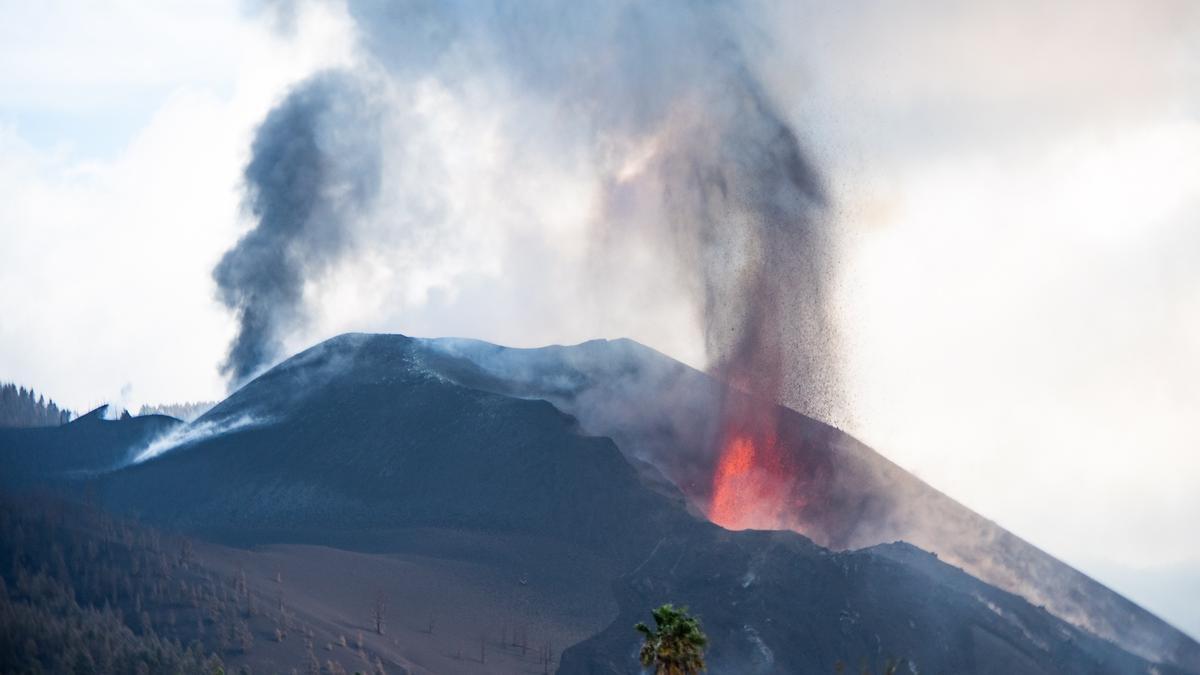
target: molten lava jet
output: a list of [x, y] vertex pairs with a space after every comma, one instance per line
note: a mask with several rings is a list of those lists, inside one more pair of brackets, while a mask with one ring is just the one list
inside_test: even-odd
[[754, 441], [747, 437], [733, 437], [723, 448], [713, 477], [712, 494], [709, 515], [710, 520], [729, 529], [745, 529], [750, 526], [744, 522], [747, 509], [747, 501], [754, 498], [751, 475], [755, 468], [756, 452]]
[[788, 529], [801, 531], [799, 514], [806, 502], [798, 488], [797, 472], [794, 461], [779, 443], [772, 423], [771, 428], [742, 428], [725, 434], [713, 474], [708, 514], [711, 521], [728, 529]]

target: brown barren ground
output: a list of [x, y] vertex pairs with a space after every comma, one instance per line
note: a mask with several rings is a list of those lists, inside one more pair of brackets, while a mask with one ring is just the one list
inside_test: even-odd
[[[557, 553], [549, 542], [527, 537], [499, 537], [440, 530], [405, 530], [388, 536], [407, 550], [395, 553], [365, 553], [321, 546], [284, 544], [242, 549], [197, 541], [195, 554], [203, 565], [231, 578], [244, 573], [248, 587], [265, 611], [251, 625], [256, 642], [247, 654], [229, 659], [231, 666], [249, 665], [255, 673], [306, 671], [310, 662], [307, 641], [323, 669], [330, 660], [350, 672], [372, 672], [377, 658], [387, 673], [553, 673], [562, 650], [602, 630], [618, 615], [608, 581], [580, 582], [587, 579], [611, 579], [613, 573], [601, 564]], [[281, 643], [275, 635], [280, 597], [292, 627]], [[374, 616], [377, 599], [385, 605], [383, 635], [376, 634]], [[544, 654], [548, 647], [554, 659], [547, 669]]]

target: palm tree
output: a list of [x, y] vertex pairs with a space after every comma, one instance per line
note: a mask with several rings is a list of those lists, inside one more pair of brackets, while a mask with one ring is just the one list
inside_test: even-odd
[[694, 675], [705, 670], [704, 651], [708, 641], [700, 626], [698, 619], [689, 615], [686, 607], [677, 609], [670, 603], [651, 611], [656, 625], [653, 630], [642, 623], [636, 624], [635, 629], [644, 636], [644, 642], [639, 655], [641, 664], [645, 667], [653, 666], [655, 675]]

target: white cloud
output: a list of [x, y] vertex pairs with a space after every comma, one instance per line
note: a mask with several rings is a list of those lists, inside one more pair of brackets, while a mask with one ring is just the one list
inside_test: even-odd
[[[873, 2], [831, 9], [782, 5], [776, 21], [798, 35], [762, 57], [760, 66], [813, 145], [836, 191], [845, 239], [841, 302], [852, 405], [849, 427], [882, 452], [956, 498], [1104, 581], [1113, 570], [1195, 565], [1200, 558], [1200, 541], [1192, 535], [1200, 515], [1200, 433], [1194, 425], [1200, 382], [1200, 229], [1200, 91], [1191, 85], [1200, 73], [1200, 15], [1194, 3], [1048, 3], [1017, 2], [950, 7], [938, 2], [919, 9]], [[1198, 616], [1167, 603], [1164, 616], [1194, 627]]]
[[[0, 69], [0, 113], [25, 105], [87, 108], [74, 91], [72, 77], [120, 98], [128, 81], [154, 84], [156, 93], [147, 123], [110, 158], [97, 158], [75, 150], [70, 126], [61, 129], [64, 140], [43, 148], [23, 137], [23, 128], [10, 125], [0, 128], [0, 297], [0, 377], [30, 384], [78, 411], [104, 401], [129, 384], [133, 403], [219, 396], [224, 388], [215, 371], [233, 327], [229, 318], [213, 299], [211, 267], [240, 232], [239, 183], [252, 128], [288, 84], [320, 67], [352, 58], [347, 23], [322, 6], [301, 20], [295, 40], [280, 39], [263, 23], [236, 12], [236, 2], [199, 17], [138, 3], [94, 15], [58, 6], [24, 5], [5, 30], [23, 32], [22, 43], [8, 45], [4, 64], [27, 42], [53, 54], [48, 64]], [[196, 35], [217, 41], [224, 56], [205, 63], [202, 73], [178, 61], [201, 60], [212, 45], [195, 44]], [[126, 61], [155, 62], [165, 56], [157, 70], [129, 73]], [[29, 94], [45, 68], [44, 94]], [[100, 35], [94, 40], [76, 40], [80, 33]]]
[[905, 175], [884, 223], [860, 237], [846, 271], [849, 348], [857, 425], [866, 439], [931, 482], [1055, 552], [1096, 557], [1111, 547], [1104, 537], [1061, 535], [1066, 530], [1121, 532], [1126, 541], [1139, 543], [1111, 553], [1125, 564], [1179, 559], [1200, 554], [1191, 538], [1170, 536], [1200, 514], [1200, 500], [1191, 494], [1200, 482], [1200, 465], [1190, 455], [1200, 436], [1191, 421], [1197, 394], [1188, 384], [1200, 376], [1200, 348], [1194, 338], [1200, 302], [1200, 274], [1188, 263], [1200, 240], [1192, 224], [1200, 193], [1200, 122], [1130, 129], [1119, 143], [1069, 138], [1044, 153], [1010, 162], [944, 163]]
[[412, 100], [396, 100], [391, 107], [401, 133], [387, 141], [384, 195], [373, 224], [365, 229], [367, 244], [346, 265], [307, 290], [316, 315], [308, 330], [290, 340], [293, 350], [345, 330], [379, 330], [426, 336], [460, 335], [520, 346], [579, 342], [598, 337], [632, 337], [702, 367], [705, 363], [697, 318], [664, 262], [669, 253], [631, 246], [616, 266], [595, 258], [594, 221], [599, 196], [596, 170], [582, 153], [534, 151], [510, 126], [520, 118], [523, 130], [542, 129], [541, 120], [527, 120], [538, 108], [513, 102], [514, 92], [472, 81], [452, 92], [433, 80], [419, 82]]

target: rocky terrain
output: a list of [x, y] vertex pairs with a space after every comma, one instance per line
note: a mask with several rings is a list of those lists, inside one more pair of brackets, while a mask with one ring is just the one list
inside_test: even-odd
[[[786, 524], [824, 546], [837, 550], [852, 550], [900, 540], [913, 543], [986, 582], [1019, 595], [1069, 621], [1149, 659], [1200, 665], [1200, 646], [1193, 639], [1113, 591], [946, 496], [844, 432], [773, 403], [742, 398], [741, 405], [773, 408], [778, 444], [788, 455], [795, 499]], [[663, 476], [685, 493], [695, 513], [706, 513], [710, 507], [712, 479], [718, 459], [718, 426], [713, 413], [730, 391], [707, 375], [630, 340], [592, 341], [574, 346], [516, 350], [470, 339], [425, 340], [430, 366], [465, 385], [548, 401], [579, 419], [585, 432], [613, 438], [632, 463], [653, 481]]]
[[[72, 498], [89, 494], [96, 505], [188, 545], [196, 567], [231, 584], [242, 613], [213, 619], [248, 644], [202, 642], [196, 653], [211, 651], [230, 665], [260, 672], [302, 672], [315, 660], [326, 670], [378, 667], [386, 672], [636, 673], [637, 622], [662, 601], [688, 605], [701, 617], [712, 642], [708, 663], [713, 673], [830, 673], [840, 666], [881, 671], [891, 661], [923, 673], [1198, 673], [1193, 643], [1179, 633], [1177, 650], [1155, 657], [1121, 646], [909, 544], [850, 546], [895, 526], [869, 519], [895, 513], [909, 486], [871, 498], [873, 472], [888, 476], [863, 446], [850, 450], [841, 432], [793, 413], [783, 426], [813, 458], [813, 476], [833, 479], [819, 496], [830, 500], [804, 514], [812, 533], [725, 530], [705, 519], [703, 417], [686, 424], [686, 410], [699, 411], [715, 386], [703, 375], [656, 357], [627, 357], [650, 351], [631, 343], [595, 343], [535, 352], [522, 373], [519, 360], [485, 360], [481, 344], [430, 342], [394, 335], [343, 335], [275, 366], [186, 427], [164, 418], [94, 419], [2, 438], [7, 489], [53, 489]], [[655, 391], [639, 368], [681, 375], [675, 397], [635, 398]], [[597, 427], [620, 418], [628, 427], [601, 435]], [[152, 625], [171, 617], [169, 606], [151, 613]], [[1149, 621], [1134, 612], [1124, 626]], [[178, 633], [181, 645], [203, 636]]]

